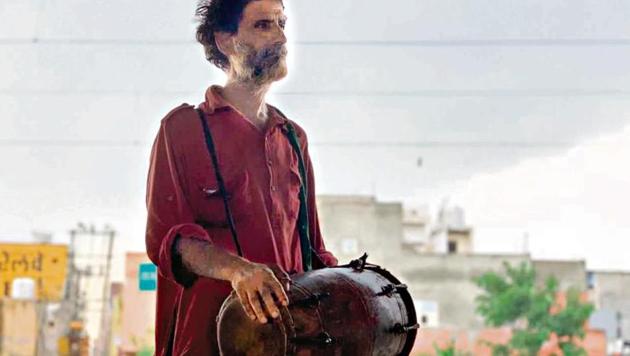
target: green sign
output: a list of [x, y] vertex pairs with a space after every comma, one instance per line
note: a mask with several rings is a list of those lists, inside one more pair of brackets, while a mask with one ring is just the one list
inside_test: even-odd
[[139, 266], [139, 271], [138, 275], [139, 283], [139, 291], [155, 291], [157, 288], [157, 266], [151, 263], [141, 263]]

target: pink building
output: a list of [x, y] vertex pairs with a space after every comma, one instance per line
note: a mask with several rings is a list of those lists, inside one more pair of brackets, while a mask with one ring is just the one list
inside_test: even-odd
[[122, 297], [122, 325], [120, 350], [122, 354], [127, 354], [152, 355], [154, 348], [154, 330], [156, 299], [156, 291], [141, 291], [139, 287], [138, 273], [140, 264], [145, 263], [151, 263], [145, 252], [130, 252], [126, 254], [125, 263], [125, 282]]

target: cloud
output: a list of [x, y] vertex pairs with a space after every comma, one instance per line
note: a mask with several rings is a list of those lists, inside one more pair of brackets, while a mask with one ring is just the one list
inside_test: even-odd
[[623, 261], [630, 246], [630, 222], [628, 205], [630, 195], [630, 124], [617, 133], [593, 139], [578, 145], [563, 154], [549, 157], [528, 159], [499, 172], [474, 175], [472, 178], [441, 186], [438, 190], [452, 202], [465, 208], [468, 222], [476, 229], [476, 246], [482, 250], [491, 250], [494, 242], [499, 249], [521, 253], [525, 243], [523, 237], [526, 232], [530, 239], [529, 245], [534, 256], [545, 258], [587, 258], [590, 265], [600, 268], [630, 268], [630, 261]]

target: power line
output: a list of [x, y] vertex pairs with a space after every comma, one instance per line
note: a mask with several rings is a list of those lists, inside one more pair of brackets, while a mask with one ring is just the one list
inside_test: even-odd
[[[630, 38], [603, 38], [545, 39], [541, 38], [523, 39], [515, 39], [505, 38], [503, 39], [445, 39], [423, 40], [307, 40], [290, 42], [290, 44], [301, 46], [355, 46], [378, 47], [542, 47], [557, 46], [561, 47], [622, 46], [630, 46]], [[71, 38], [33, 38], [0, 38], [0, 45], [36, 45], [40, 44], [49, 45], [122, 45], [145, 46], [176, 46], [197, 44], [195, 40], [169, 39], [145, 39], [113, 38], [109, 39]]]
[[[469, 148], [504, 147], [528, 148], [551, 147], [565, 147], [573, 145], [573, 142], [550, 141], [410, 141], [406, 142], [396, 141], [356, 141], [352, 142], [342, 141], [315, 141], [308, 144], [315, 146], [326, 147], [388, 147], [411, 148], [434, 147], [465, 147]], [[101, 147], [107, 148], [112, 147], [149, 147], [149, 143], [137, 140], [65, 140], [61, 139], [47, 140], [30, 140], [8, 139], [0, 139], [0, 146], [23, 146], [28, 147], [32, 146], [51, 147], [74, 147], [78, 148]]]
[[78, 38], [0, 38], [0, 45], [82, 45], [126, 45], [141, 46], [186, 45], [196, 44], [197, 42], [192, 40], [164, 39], [157, 39], [153, 40], [145, 39], [100, 39]]
[[479, 147], [520, 147], [524, 148], [551, 147], [565, 147], [575, 144], [570, 142], [533, 141], [417, 141], [413, 142], [377, 141], [347, 142], [341, 141], [323, 141], [310, 143], [311, 145], [322, 146], [349, 147], [412, 147], [466, 147], [470, 148]]
[[613, 96], [626, 96], [630, 95], [630, 90], [606, 89], [576, 89], [568, 88], [566, 89], [479, 89], [461, 90], [457, 89], [433, 90], [385, 91], [356, 91], [350, 90], [346, 91], [342, 90], [336, 91], [290, 91], [275, 93], [275, 95], [288, 96], [327, 96], [342, 97], [346, 96], [373, 97], [432, 97], [436, 98], [445, 97], [570, 97]]
[[630, 39], [448, 39], [444, 40], [437, 40], [377, 41], [372, 40], [358, 41], [310, 41], [296, 42], [296, 44], [307, 46], [389, 46], [412, 47], [504, 47], [517, 46], [515, 47], [545, 46], [571, 46], [630, 46]]
[[[438, 89], [394, 91], [347, 90], [291, 91], [271, 92], [270, 95], [275, 96], [326, 97], [416, 97], [439, 98], [464, 98], [487, 97], [585, 97], [630, 96], [630, 90], [618, 89], [587, 89], [573, 88], [555, 89], [533, 88], [531, 89], [467, 89], [463, 90], [455, 89]], [[117, 89], [106, 90], [100, 89], [53, 89], [49, 90], [43, 89], [0, 89], [0, 95], [15, 96], [61, 96], [68, 95], [87, 96], [91, 95], [130, 96], [183, 96], [198, 95], [198, 92], [190, 91], [146, 90], [148, 91]]]
[[53, 139], [0, 139], [0, 146], [25, 147], [103, 147], [107, 148], [116, 147], [146, 147], [149, 143], [137, 140], [100, 140], [96, 139], [92, 140], [75, 140]]

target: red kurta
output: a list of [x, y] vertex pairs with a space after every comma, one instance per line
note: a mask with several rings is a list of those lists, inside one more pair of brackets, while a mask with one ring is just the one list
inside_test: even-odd
[[[207, 241], [236, 254], [211, 160], [206, 147], [201, 123], [193, 107], [185, 104], [170, 112], [163, 120], [153, 146], [147, 185], [147, 201], [148, 217], [146, 235], [146, 246], [149, 257], [158, 267], [157, 311], [156, 322], [156, 356], [167, 355], [172, 334], [172, 355], [209, 355], [218, 354], [216, 342], [216, 317], [222, 303], [231, 290], [230, 283], [204, 277], [193, 278], [179, 270], [180, 264], [172, 251], [175, 238], [192, 238]], [[236, 228], [245, 258], [258, 263], [275, 263], [288, 272], [302, 272], [299, 233], [296, 227], [299, 207], [300, 176], [297, 157], [283, 131], [287, 121], [270, 106], [268, 124], [263, 133], [221, 98], [220, 87], [212, 86], [206, 93], [206, 101], [199, 106], [206, 114], [216, 147], [220, 169], [224, 179]], [[315, 202], [314, 178], [305, 131], [291, 120], [295, 128], [305, 160], [308, 183], [308, 207], [311, 239], [317, 254], [326, 265], [336, 265], [337, 259], [325, 249], [319, 227]]]

